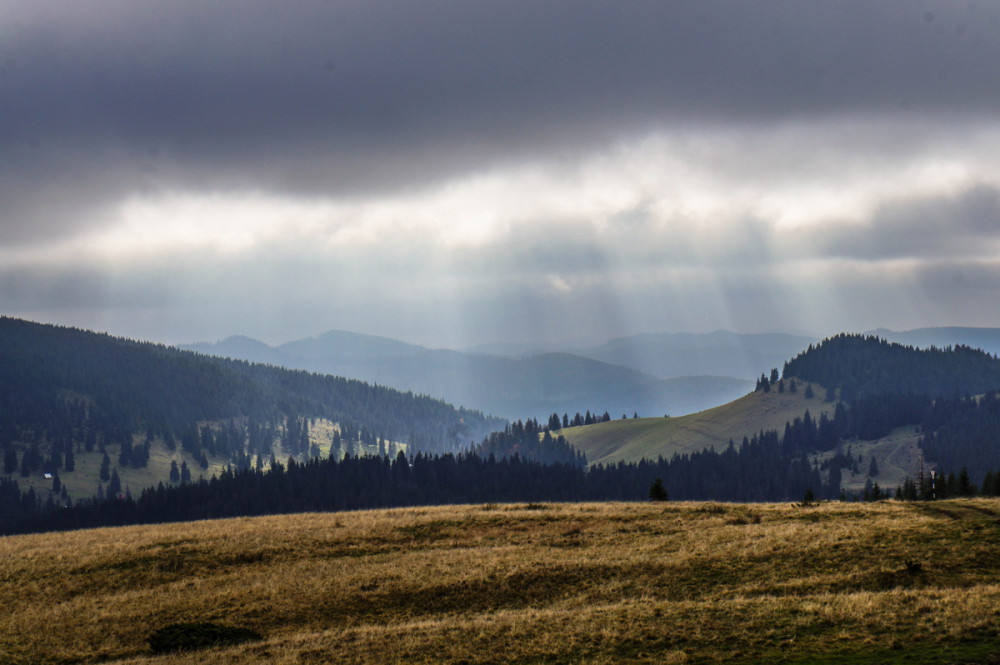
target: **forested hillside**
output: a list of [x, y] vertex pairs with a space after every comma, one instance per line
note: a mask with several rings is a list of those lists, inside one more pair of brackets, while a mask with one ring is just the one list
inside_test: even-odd
[[960, 345], [951, 347], [922, 349], [891, 342], [872, 336], [842, 334], [825, 340], [816, 346], [810, 345], [807, 350], [785, 363], [782, 376], [817, 382], [837, 391], [841, 400], [848, 401], [861, 396], [886, 393], [907, 393], [946, 397], [979, 394], [1000, 388], [1000, 359], [983, 351]]
[[107, 458], [88, 487], [108, 482], [108, 491], [120, 489], [111, 484], [113, 468], [142, 468], [159, 448], [182, 463], [181, 453], [207, 470], [210, 460], [246, 467], [261, 456], [267, 459], [279, 444], [285, 455], [315, 456], [316, 442], [308, 437], [308, 423], [322, 418], [337, 425], [325, 442], [347, 452], [399, 443], [430, 453], [461, 450], [507, 423], [473, 411], [458, 409], [438, 400], [342, 378], [203, 356], [191, 352], [79, 330], [40, 324], [0, 317], [0, 437], [5, 473], [23, 478], [52, 477], [58, 497], [58, 476], [75, 473], [76, 462], [90, 455], [103, 455]]
[[[948, 494], [1000, 493], [1000, 410], [998, 361], [993, 356], [964, 347], [920, 351], [875, 338], [843, 335], [823, 342], [785, 364], [784, 377], [775, 369], [759, 378], [756, 394], [729, 411], [745, 419], [715, 417], [714, 447], [588, 466], [585, 454], [571, 445], [590, 421], [609, 431], [643, 430], [645, 437], [656, 436], [645, 424], [664, 423], [662, 432], [682, 432], [667, 419], [621, 420], [552, 414], [545, 425], [533, 418], [484, 432], [495, 421], [433, 400], [337, 378], [207, 357], [154, 345], [4, 319], [0, 326], [7, 342], [0, 367], [4, 389], [0, 410], [6, 479], [0, 479], [0, 531], [13, 532], [280, 512], [347, 509], [458, 502], [637, 499], [652, 497], [749, 501], [849, 498], [841, 479], [867, 471], [863, 498], [939, 498]], [[210, 478], [198, 479], [184, 466], [157, 486], [129, 493], [108, 469], [112, 454], [121, 466], [145, 464], [151, 444], [179, 450], [207, 470], [206, 455], [225, 461]], [[918, 455], [943, 481], [934, 487], [925, 473], [891, 488], [880, 474], [876, 457], [861, 459], [865, 446], [902, 428], [919, 439]], [[105, 455], [97, 497], [59, 495], [59, 472], [72, 473], [75, 455]], [[748, 427], [748, 410], [797, 406], [803, 411], [778, 410], [787, 420], [756, 418], [758, 429]], [[18, 486], [18, 477], [33, 477], [40, 470], [52, 472], [52, 489]], [[317, 428], [330, 438], [322, 452], [316, 443]], [[728, 440], [720, 439], [723, 425], [733, 429]]]

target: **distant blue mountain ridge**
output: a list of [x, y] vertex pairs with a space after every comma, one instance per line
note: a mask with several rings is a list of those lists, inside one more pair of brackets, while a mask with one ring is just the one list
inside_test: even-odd
[[[759, 374], [781, 366], [820, 338], [778, 332], [745, 334], [726, 331], [703, 333], [656, 333], [617, 338], [596, 346], [562, 348], [557, 345], [525, 344], [493, 344], [464, 350], [432, 349], [385, 337], [335, 330], [273, 346], [241, 335], [217, 342], [186, 345], [181, 348], [207, 354], [349, 377], [440, 398], [455, 404], [512, 419], [531, 417], [544, 418], [553, 412], [571, 414], [592, 410], [613, 415], [681, 415], [720, 405], [749, 392]], [[964, 344], [993, 353], [1000, 352], [1000, 328], [926, 328], [902, 332], [879, 329], [868, 333], [918, 347]]]

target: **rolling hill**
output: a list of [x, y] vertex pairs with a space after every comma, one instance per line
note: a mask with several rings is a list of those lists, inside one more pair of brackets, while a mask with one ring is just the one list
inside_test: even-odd
[[794, 393], [788, 391], [752, 392], [728, 403], [703, 411], [682, 416], [617, 420], [586, 426], [561, 429], [561, 433], [571, 445], [585, 453], [590, 464], [625, 461], [632, 462], [644, 459], [669, 458], [676, 454], [686, 454], [713, 447], [718, 451], [724, 450], [731, 440], [738, 446], [745, 435], [749, 436], [762, 430], [783, 430], [785, 423], [801, 417], [808, 410], [813, 418], [819, 418], [822, 413], [832, 416], [835, 404], [823, 402], [818, 396], [826, 394], [817, 383], [813, 385], [814, 398], [805, 398], [805, 383]]
[[[682, 417], [614, 421], [561, 430], [561, 434], [593, 464], [628, 462], [696, 453], [705, 449], [724, 450], [731, 440], [738, 445], [746, 437], [773, 430], [783, 441], [792, 435], [795, 444], [783, 443], [790, 451], [798, 447], [823, 473], [824, 484], [836, 473], [836, 484], [846, 492], [861, 492], [875, 483], [892, 488], [933, 469], [949, 474], [948, 482], [955, 482], [955, 474], [965, 467], [974, 483], [982, 482], [988, 469], [1000, 469], [1000, 447], [996, 443], [996, 432], [1000, 430], [1000, 401], [994, 396], [1000, 388], [1000, 360], [987, 353], [964, 346], [920, 349], [871, 336], [841, 334], [814, 345], [785, 363], [781, 388], [795, 380], [799, 390], [759, 390], [724, 405]], [[808, 408], [813, 429], [805, 434], [794, 427], [790, 436], [787, 426], [803, 421]], [[815, 396], [806, 398], [806, 385]]]

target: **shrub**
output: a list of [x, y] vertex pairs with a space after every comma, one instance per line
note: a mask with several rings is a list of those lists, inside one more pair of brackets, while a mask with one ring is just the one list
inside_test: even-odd
[[188, 651], [263, 639], [260, 634], [250, 629], [223, 625], [209, 622], [193, 622], [172, 624], [159, 629], [150, 635], [147, 640], [153, 653], [158, 654], [179, 651]]

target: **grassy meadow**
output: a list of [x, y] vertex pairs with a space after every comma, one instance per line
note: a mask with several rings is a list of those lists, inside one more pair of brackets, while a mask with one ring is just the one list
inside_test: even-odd
[[744, 435], [749, 436], [762, 430], [783, 431], [786, 423], [802, 417], [807, 409], [815, 420], [823, 413], [833, 417], [835, 403], [823, 401], [826, 390], [813, 382], [814, 397], [805, 398], [806, 383], [800, 381], [796, 392], [772, 390], [768, 393], [753, 392], [726, 404], [699, 412], [682, 416], [615, 420], [597, 424], [563, 429], [559, 432], [572, 445], [586, 454], [590, 463], [605, 463], [630, 462], [661, 457], [669, 459], [675, 453], [683, 454], [697, 452], [714, 446], [717, 451], [724, 450], [731, 438], [738, 447]]
[[[197, 458], [182, 449], [178, 442], [174, 450], [169, 450], [163, 440], [158, 438], [151, 441], [150, 454], [147, 466], [140, 468], [118, 466], [120, 446], [116, 444], [107, 447], [112, 469], [117, 469], [123, 489], [128, 488], [134, 496], [139, 496], [144, 488], [154, 487], [159, 483], [168, 484], [171, 463], [175, 461], [179, 468], [182, 462], [186, 462], [194, 481], [220, 475], [231, 463], [230, 458], [214, 455], [206, 456], [209, 463], [207, 470], [201, 467]], [[75, 450], [75, 468], [74, 472], [60, 471], [60, 480], [74, 501], [96, 496], [98, 483], [107, 487], [107, 481], [100, 481], [100, 469], [104, 453], [96, 449], [88, 453], [82, 450]], [[339, 430], [339, 425], [327, 419], [315, 419], [310, 423], [309, 440], [317, 445], [323, 458], [329, 457], [334, 431]], [[45, 478], [40, 470], [26, 478], [16, 474], [9, 476], [17, 481], [22, 491], [32, 487], [44, 499], [53, 486], [53, 481]], [[356, 444], [352, 453], [378, 454], [378, 447]], [[274, 447], [276, 459], [283, 464], [289, 455], [276, 440]], [[208, 424], [217, 429], [226, 425], [227, 421], [216, 421], [211, 423], [201, 422], [198, 427]], [[138, 434], [133, 437], [134, 445], [140, 445], [145, 438]], [[408, 445], [404, 443], [396, 443], [397, 448], [405, 451]]]
[[[800, 382], [796, 392], [753, 392], [726, 404], [699, 412], [678, 417], [626, 419], [564, 429], [560, 432], [572, 446], [586, 453], [589, 463], [637, 462], [642, 459], [671, 458], [675, 453], [689, 454], [713, 447], [718, 451], [724, 450], [731, 439], [738, 447], [744, 435], [749, 436], [762, 430], [784, 431], [785, 423], [802, 417], [807, 409], [814, 420], [823, 413], [832, 418], [836, 403], [823, 401], [827, 390], [817, 383]], [[878, 482], [883, 490], [893, 490], [908, 478], [916, 478], [920, 470], [922, 454], [917, 444], [921, 435], [913, 426], [897, 428], [888, 436], [872, 441], [851, 441], [841, 444], [837, 450], [814, 454], [811, 458], [819, 463], [830, 459], [837, 452], [861, 455], [864, 460], [856, 474], [844, 470], [841, 486], [848, 494], [862, 494], [867, 480], [870, 458], [876, 458], [880, 474], [870, 480]], [[812, 385], [813, 398], [805, 398], [805, 385]]]
[[[413, 663], [614, 663], [623, 661], [657, 663], [1000, 663], [1000, 501], [983, 499], [930, 503], [829, 503], [811, 507], [777, 504], [648, 503], [479, 505], [264, 517], [8, 537], [0, 538], [0, 663]], [[263, 640], [154, 657], [146, 641], [152, 632], [175, 622], [208, 621], [258, 631]]]

